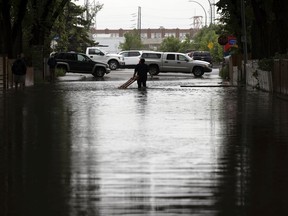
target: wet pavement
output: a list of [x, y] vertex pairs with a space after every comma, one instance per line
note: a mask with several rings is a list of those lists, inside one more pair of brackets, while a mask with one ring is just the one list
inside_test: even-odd
[[288, 101], [282, 100], [268, 93], [242, 87], [199, 87], [199, 85], [219, 85], [221, 81], [217, 75], [208, 75], [199, 80], [187, 75], [171, 76], [160, 76], [148, 81], [149, 88], [145, 90], [137, 90], [135, 82], [130, 89], [122, 90], [116, 88], [126, 81], [110, 75], [101, 80], [90, 78], [85, 81], [63, 81], [52, 84], [41, 84], [18, 92], [12, 91], [0, 95], [0, 216], [121, 216], [126, 215], [185, 216], [190, 215], [205, 216], [272, 215], [277, 216], [288, 215]]

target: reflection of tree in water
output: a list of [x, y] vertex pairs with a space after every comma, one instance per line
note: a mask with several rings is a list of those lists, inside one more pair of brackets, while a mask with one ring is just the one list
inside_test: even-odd
[[7, 95], [7, 102], [4, 110], [7, 116], [4, 120], [5, 136], [4, 142], [5, 156], [7, 160], [5, 171], [6, 180], [5, 184], [1, 184], [6, 192], [4, 200], [7, 200], [6, 210], [8, 213], [17, 212], [16, 215], [30, 216], [37, 215], [61, 215], [60, 212], [65, 210], [67, 194], [70, 192], [66, 190], [65, 185], [69, 180], [69, 154], [65, 153], [69, 151], [69, 136], [61, 135], [61, 132], [69, 130], [69, 117], [65, 110], [65, 102], [60, 95], [54, 94], [53, 89], [27, 89], [25, 91], [12, 93]]
[[[227, 129], [223, 128], [223, 133], [227, 133], [223, 140], [223, 148], [222, 155], [219, 159], [219, 163], [223, 166], [219, 181], [217, 196], [217, 205], [221, 211], [221, 215], [241, 214], [248, 215], [286, 215], [288, 211], [286, 204], [282, 205], [284, 199], [286, 201], [288, 189], [286, 185], [288, 178], [285, 171], [287, 162], [287, 148], [282, 144], [288, 142], [287, 137], [284, 132], [279, 133], [287, 122], [287, 113], [283, 112], [287, 108], [287, 104], [283, 110], [275, 112], [274, 107], [280, 108], [279, 104], [275, 104], [265, 93], [254, 94], [240, 89], [238, 97], [238, 101], [229, 101], [229, 95], [226, 100], [227, 107], [235, 107], [230, 110], [225, 110], [223, 118]], [[234, 118], [231, 114], [235, 115]]]

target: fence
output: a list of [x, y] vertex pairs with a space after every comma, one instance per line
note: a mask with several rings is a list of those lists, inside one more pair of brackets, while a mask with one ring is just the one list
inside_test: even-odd
[[7, 64], [7, 57], [4, 56], [0, 56], [0, 92], [1, 92], [5, 91], [8, 87], [8, 75], [7, 71], [8, 73], [7, 67], [8, 69]]
[[288, 95], [288, 59], [276, 59], [278, 60], [274, 60], [274, 66], [272, 76], [274, 89], [273, 89], [275, 93], [281, 94]]
[[[13, 88], [13, 77], [11, 69], [14, 59], [9, 59], [5, 56], [0, 56], [0, 92], [3, 92], [8, 89]], [[34, 71], [33, 67], [27, 67], [27, 69], [25, 83], [26, 86], [33, 86], [34, 84]]]
[[[251, 60], [247, 62], [246, 69], [246, 84], [253, 87], [266, 91], [288, 96], [288, 59], [275, 59], [273, 69], [272, 71], [264, 71], [259, 69], [257, 60]], [[232, 58], [227, 58], [226, 61], [230, 64], [229, 69], [229, 76], [232, 84], [237, 85], [241, 80], [241, 69], [239, 69], [239, 66], [233, 66], [232, 62]]]

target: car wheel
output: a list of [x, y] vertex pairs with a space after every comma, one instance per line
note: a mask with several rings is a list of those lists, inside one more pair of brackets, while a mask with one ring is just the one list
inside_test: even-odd
[[153, 76], [154, 75], [158, 75], [159, 73], [159, 68], [157, 66], [153, 65], [149, 66], [149, 74]]
[[196, 67], [193, 69], [193, 73], [195, 77], [201, 77], [204, 73], [202, 68], [200, 67]]
[[91, 74], [95, 77], [103, 77], [105, 73], [105, 69], [102, 67], [97, 67], [93, 73]]
[[116, 70], [118, 67], [118, 62], [116, 60], [112, 60], [108, 62], [110, 70], [111, 69], [112, 70]]

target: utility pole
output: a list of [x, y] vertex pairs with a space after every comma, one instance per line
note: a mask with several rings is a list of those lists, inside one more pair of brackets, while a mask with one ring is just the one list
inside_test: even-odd
[[138, 6], [138, 15], [137, 28], [140, 36], [141, 38], [141, 15], [142, 17], [141, 12], [141, 8], [142, 7]]
[[244, 66], [243, 81], [246, 86], [246, 73], [247, 57], [247, 39], [246, 24], [246, 20], [245, 5], [244, 0], [241, 0], [241, 13], [242, 29], [242, 35], [241, 40], [243, 43], [243, 48], [244, 54], [243, 52]]
[[85, 0], [84, 2], [84, 6], [86, 9], [86, 21], [90, 20], [89, 19], [89, 0]]

